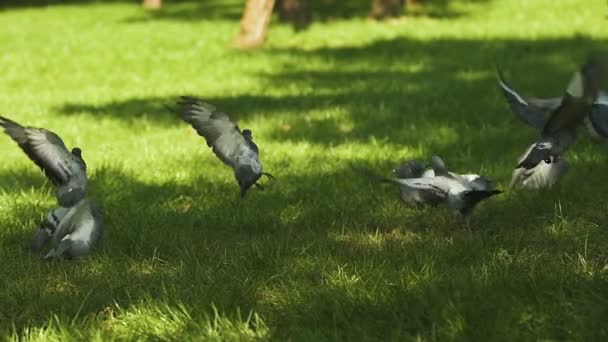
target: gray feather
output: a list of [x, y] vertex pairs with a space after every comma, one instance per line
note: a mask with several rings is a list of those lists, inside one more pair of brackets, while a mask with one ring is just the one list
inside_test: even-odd
[[33, 161], [42, 169], [49, 180], [55, 185], [57, 193], [57, 198], [60, 205], [67, 206], [72, 205], [84, 197], [88, 181], [86, 173], [86, 165], [80, 155], [76, 155], [68, 150], [61, 138], [54, 133], [44, 129], [28, 127], [24, 127], [17, 123], [9, 119], [0, 116], [0, 126], [4, 127], [4, 132], [12, 138], [32, 161]]

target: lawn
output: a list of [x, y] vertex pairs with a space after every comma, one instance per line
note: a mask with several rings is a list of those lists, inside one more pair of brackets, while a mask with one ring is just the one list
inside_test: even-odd
[[[86, 261], [46, 263], [30, 253], [27, 246], [37, 224], [55, 202], [44, 176], [7, 136], [0, 135], [0, 335], [7, 339], [40, 340], [243, 340], [266, 339], [304, 341], [333, 340], [606, 340], [608, 336], [608, 203], [608, 147], [594, 142], [585, 133], [568, 153], [571, 171], [556, 188], [538, 193], [507, 190], [514, 161], [537, 136], [512, 116], [497, 88], [493, 65], [500, 64], [511, 83], [526, 94], [549, 96], [559, 95], [588, 51], [608, 44], [606, 1], [555, 0], [480, 0], [418, 5], [407, 18], [379, 23], [365, 19], [366, 6], [338, 7], [325, 0], [310, 29], [295, 34], [289, 26], [273, 22], [265, 49], [251, 52], [234, 51], [227, 46], [237, 29], [242, 1], [167, 1], [161, 13], [147, 13], [131, 2], [53, 4], [46, 6], [0, 5], [0, 113], [26, 125], [49, 128], [62, 136], [68, 146], [80, 146], [89, 168], [91, 196], [102, 204], [107, 230], [100, 248]], [[433, 153], [443, 156], [450, 170], [488, 174], [505, 193], [479, 205], [469, 229], [443, 209], [409, 209], [400, 202], [395, 187], [370, 183], [351, 170], [352, 162], [387, 176], [394, 165], [409, 158], [429, 159]], [[278, 178], [262, 191], [253, 189], [242, 201], [231, 171], [220, 163], [193, 130], [163, 107], [182, 94], [196, 95], [232, 114], [242, 128], [252, 128], [266, 170]]]

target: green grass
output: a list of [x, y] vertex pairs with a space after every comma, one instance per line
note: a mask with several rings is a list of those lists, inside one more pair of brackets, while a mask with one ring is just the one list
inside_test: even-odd
[[[512, 0], [441, 2], [435, 8], [417, 7], [408, 18], [380, 23], [368, 21], [358, 12], [325, 13], [307, 31], [295, 34], [288, 25], [273, 24], [265, 49], [243, 53], [227, 47], [238, 26], [241, 1], [170, 3], [156, 15], [127, 3], [10, 7], [0, 13], [0, 106], [2, 113], [24, 124], [48, 128], [60, 134], [69, 146], [81, 146], [90, 171], [90, 193], [104, 208], [107, 229], [102, 246], [91, 258], [77, 262], [44, 263], [26, 249], [35, 226], [55, 202], [42, 174], [7, 137], [0, 136], [0, 334], [7, 339], [42, 340], [244, 340], [265, 339], [288, 340], [606, 340], [608, 311], [607, 148], [583, 135], [569, 153], [571, 171], [557, 189], [538, 193], [508, 192], [482, 204], [475, 213], [470, 232], [444, 210], [407, 209], [398, 200], [397, 189], [365, 182], [351, 171], [349, 163], [361, 163], [386, 174], [401, 160], [442, 155], [453, 171], [485, 173], [506, 189], [514, 162], [536, 135], [512, 117], [497, 89], [493, 68], [498, 62], [516, 87], [529, 95], [558, 95], [588, 51], [608, 44], [606, 3], [597, 1]], [[235, 116], [243, 128], [252, 127], [265, 167], [278, 178], [264, 192], [253, 190], [241, 201], [231, 172], [219, 162], [194, 131], [162, 107], [181, 94], [198, 95]]]

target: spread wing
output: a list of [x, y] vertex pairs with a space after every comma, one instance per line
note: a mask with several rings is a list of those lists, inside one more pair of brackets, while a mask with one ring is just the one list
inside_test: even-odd
[[178, 103], [179, 108], [179, 112], [183, 120], [192, 125], [199, 135], [205, 138], [208, 145], [222, 162], [235, 169], [239, 147], [243, 144], [247, 143], [238, 126], [235, 122], [231, 121], [227, 114], [216, 110], [215, 107], [200, 100], [192, 97], [181, 97]]
[[550, 112], [556, 110], [560, 106], [562, 99], [561, 97], [543, 98], [533, 98], [531, 97], [526, 99], [529, 105], [541, 111], [546, 111]]
[[575, 72], [567, 88], [560, 105], [555, 111], [553, 111], [542, 132], [543, 137], [550, 136], [565, 130], [574, 130], [587, 116], [592, 110], [593, 105], [603, 95], [601, 87], [603, 86], [605, 67], [603, 60], [599, 55], [590, 55], [587, 61], [581, 67], [579, 71]]
[[51, 182], [58, 186], [67, 184], [78, 170], [85, 172], [84, 168], [84, 163], [81, 165], [75, 160], [73, 155], [69, 152], [61, 138], [54, 133], [44, 129], [28, 127], [24, 127], [17, 123], [0, 115], [0, 126], [4, 127], [4, 132], [12, 138], [26, 154], [26, 155], [40, 167]]
[[423, 176], [425, 169], [425, 165], [421, 162], [415, 159], [407, 161], [393, 169], [393, 173], [396, 177], [401, 179], [412, 178], [418, 178]]
[[540, 131], [544, 127], [546, 119], [537, 109], [530, 105], [530, 103], [519, 94], [505, 81], [501, 70], [497, 67], [497, 75], [500, 87], [504, 97], [507, 101], [512, 112], [515, 113], [520, 120], [525, 123]]
[[399, 179], [393, 179], [393, 182], [401, 185], [403, 190], [418, 198], [420, 198], [423, 202], [435, 205], [444, 202], [447, 198], [449, 189], [441, 183], [439, 177], [434, 177], [432, 178]]

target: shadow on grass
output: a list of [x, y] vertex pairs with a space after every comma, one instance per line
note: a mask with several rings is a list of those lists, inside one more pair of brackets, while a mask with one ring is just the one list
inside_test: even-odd
[[[130, 18], [126, 22], [137, 22], [151, 20], [196, 21], [203, 20], [215, 19], [240, 20], [244, 7], [244, 0], [230, 0], [226, 1], [210, 0], [203, 1], [189, 1], [167, 2], [161, 10], [141, 12], [141, 16]], [[348, 1], [326, 0], [312, 0], [310, 4], [314, 21], [330, 21], [337, 18], [345, 19], [359, 17], [368, 17], [371, 7], [370, 0], [352, 0]], [[457, 10], [450, 6], [451, 0], [425, 0], [424, 2], [411, 6], [409, 11], [405, 11], [403, 17], [421, 16], [434, 18], [449, 19], [458, 18], [469, 14], [461, 10]], [[470, 2], [477, 3], [488, 2], [492, 0], [467, 0], [459, 2]]]
[[[375, 338], [394, 333], [395, 339], [413, 337], [488, 340], [499, 336], [544, 337], [559, 339], [598, 339], [607, 332], [594, 328], [606, 314], [607, 290], [604, 273], [606, 230], [594, 222], [605, 222], [605, 213], [596, 198], [606, 190], [604, 182], [593, 182], [607, 172], [605, 157], [580, 157], [573, 161], [572, 173], [564, 179], [563, 188], [544, 193], [507, 194], [484, 203], [475, 214], [472, 233], [452, 226], [453, 220], [443, 209], [418, 211], [401, 207], [395, 188], [381, 188], [357, 178], [346, 165], [350, 160], [310, 160], [311, 164], [334, 163], [332, 171], [303, 171], [288, 165], [265, 192], [252, 191], [245, 200], [238, 200], [238, 190], [229, 170], [217, 163], [226, 181], [205, 178], [195, 165], [188, 181], [149, 182], [113, 166], [91, 171], [91, 195], [103, 205], [108, 229], [100, 252], [82, 263], [43, 264], [23, 250], [20, 240], [30, 236], [18, 228], [31, 216], [29, 204], [14, 204], [13, 220], [0, 223], [5, 229], [0, 252], [5, 266], [0, 272], [1, 320], [18, 328], [45, 323], [53, 312], [70, 321], [74, 316], [99, 315], [116, 303], [124, 308], [148, 297], [170, 303], [184, 303], [199, 316], [213, 303], [226, 312], [256, 310], [276, 329], [273, 333], [282, 340], [300, 333], [302, 324], [318, 328], [310, 338]], [[341, 143], [423, 145], [425, 152], [443, 154], [449, 166], [460, 172], [475, 172], [481, 163], [510, 166], [496, 172], [508, 179], [511, 163], [534, 133], [513, 132], [523, 126], [512, 117], [499, 95], [491, 68], [495, 58], [524, 92], [541, 88], [545, 95], [558, 94], [587, 49], [605, 43], [577, 37], [547, 41], [493, 41], [447, 40], [426, 42], [398, 39], [349, 48], [324, 48], [312, 51], [277, 49], [263, 53], [291, 56], [277, 74], [259, 74], [262, 81], [280, 88], [290, 83], [312, 91], [300, 94], [215, 97], [206, 99], [244, 122], [262, 115], [272, 122], [293, 127], [270, 133], [270, 140], [281, 142], [304, 141], [327, 147]], [[132, 125], [143, 117], [161, 127], [184, 124], [161, 107], [172, 98], [143, 98], [97, 106], [80, 103], [67, 104], [58, 109], [64, 115], [80, 114], [109, 117]], [[1, 174], [0, 179], [24, 174], [7, 191], [43, 183], [32, 171]], [[305, 60], [327, 61], [330, 70], [307, 70]], [[314, 111], [335, 111], [344, 116], [320, 115]], [[482, 327], [470, 326], [469, 322], [488, 322]], [[564, 212], [556, 210], [558, 200]]]
[[[42, 263], [24, 249], [21, 239], [29, 241], [30, 233], [18, 227], [32, 215], [29, 203], [12, 206], [14, 220], [0, 223], [4, 228], [0, 253], [5, 266], [0, 272], [3, 322], [20, 327], [46, 323], [53, 313], [68, 321], [75, 317], [102, 316], [117, 304], [124, 309], [145, 300], [173, 305], [185, 304], [194, 318], [203, 316], [212, 302], [223, 312], [255, 310], [276, 329], [272, 333], [281, 340], [302, 333], [302, 324], [317, 328], [304, 331], [312, 338], [332, 338], [431, 337], [482, 339], [495, 337], [497, 331], [526, 337], [541, 333], [549, 337], [599, 337], [606, 332], [592, 328], [606, 312], [597, 306], [587, 307], [591, 302], [608, 301], [606, 284], [599, 273], [584, 273], [600, 269], [606, 253], [601, 251], [608, 233], [573, 214], [571, 227], [561, 226], [546, 209], [564, 193], [510, 195], [483, 204], [475, 214], [473, 232], [457, 227], [448, 228], [454, 221], [443, 209], [418, 211], [401, 207], [395, 188], [381, 187], [358, 178], [347, 166], [307, 174], [290, 167], [264, 192], [252, 191], [241, 201], [230, 171], [217, 163], [226, 181], [207, 179], [193, 167], [190, 180], [159, 182], [140, 180], [136, 175], [111, 166], [92, 170], [90, 194], [103, 205], [107, 230], [101, 248], [90, 259], [80, 262]], [[559, 320], [576, 317], [575, 333], [560, 330]], [[18, 172], [25, 175], [17, 185], [39, 184], [39, 179], [29, 172]], [[593, 201], [595, 194], [583, 191], [575, 201]], [[585, 255], [587, 266], [578, 265], [577, 252]], [[488, 322], [487, 326], [471, 327], [466, 322]], [[570, 192], [577, 184], [565, 183]], [[181, 165], [197, 165], [189, 159]]]
[[[275, 127], [269, 134], [274, 141], [305, 142], [327, 146], [358, 142], [365, 143], [376, 141], [420, 148], [428, 147], [427, 152], [475, 159], [478, 163], [494, 157], [495, 151], [500, 150], [511, 159], [517, 158], [524, 148], [536, 138], [535, 133], [519, 124], [509, 111], [499, 92], [494, 75], [494, 64], [500, 64], [513, 84], [524, 93], [540, 96], [553, 96], [561, 93], [571, 74], [589, 51], [600, 47], [607, 42], [574, 35], [571, 39], [527, 40], [478, 40], [448, 39], [424, 41], [401, 38], [377, 41], [360, 47], [325, 47], [309, 51], [296, 48], [275, 48], [260, 52], [277, 59], [277, 72], [257, 74], [261, 83], [274, 91], [267, 93], [204, 97], [206, 101], [231, 114], [245, 128], [249, 119], [262, 116]], [[174, 102], [178, 95], [168, 97], [134, 98], [105, 104], [67, 103], [56, 109], [63, 115], [80, 114], [109, 117], [132, 124], [144, 119], [163, 127], [184, 124], [162, 106]], [[325, 65], [329, 67], [310, 69], [307, 65]], [[300, 89], [296, 94], [286, 89]], [[523, 132], [513, 135], [513, 129]]]

